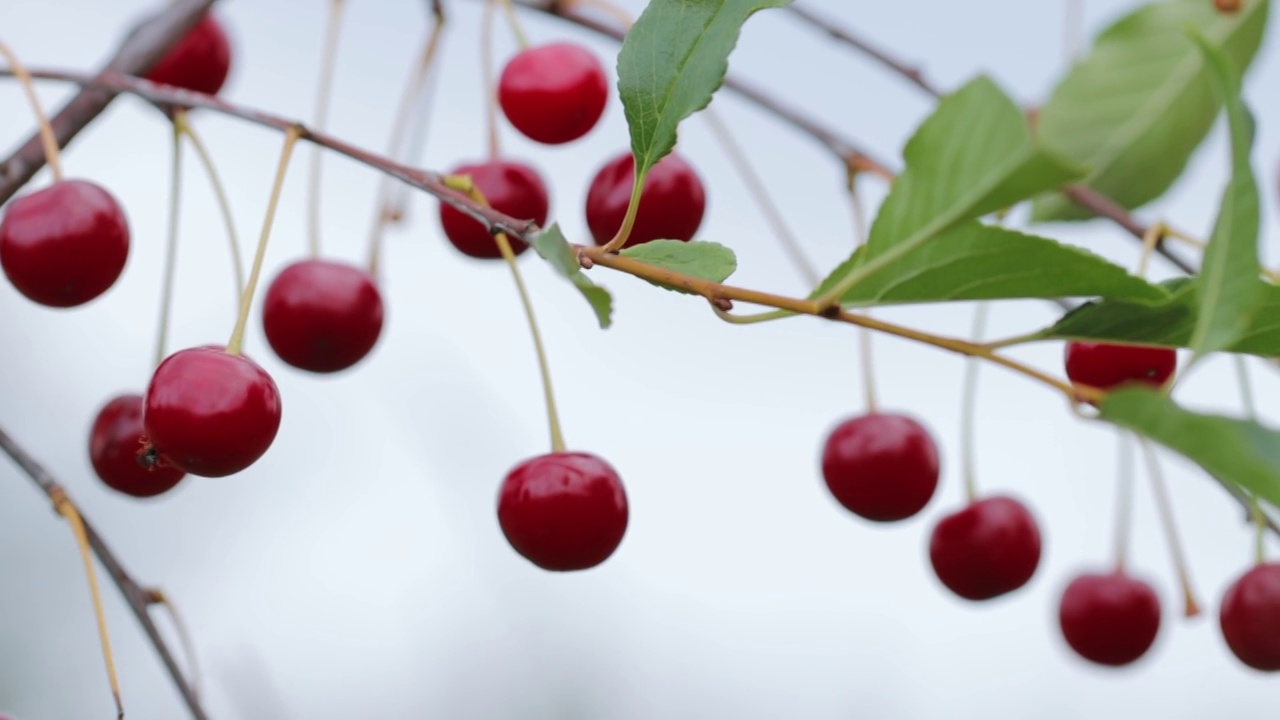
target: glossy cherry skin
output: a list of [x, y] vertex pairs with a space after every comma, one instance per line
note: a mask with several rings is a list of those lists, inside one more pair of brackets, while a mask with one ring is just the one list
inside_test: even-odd
[[[459, 165], [449, 175], [470, 175], [474, 184], [494, 209], [521, 220], [532, 220], [541, 226], [545, 223], [549, 212], [549, 201], [546, 186], [537, 171], [523, 163], [501, 160], [492, 160], [487, 162]], [[446, 236], [457, 249], [471, 257], [483, 259], [502, 258], [497, 243], [482, 224], [445, 203], [440, 203], [440, 222]], [[527, 249], [527, 245], [518, 239], [508, 238], [513, 251], [517, 256]]]
[[263, 316], [264, 332], [272, 348], [283, 361], [295, 367], [317, 373], [329, 373], [346, 369], [364, 358], [376, 344], [383, 326], [384, 308], [381, 295], [373, 278], [367, 271], [349, 264], [315, 259], [294, 262], [284, 269], [271, 283], [264, 297]]
[[89, 444], [90, 460], [97, 475], [108, 487], [127, 495], [140, 498], [152, 497], [166, 492], [176, 486], [185, 476], [185, 472], [173, 467], [146, 465], [138, 454], [142, 450], [143, 424], [143, 396], [135, 394], [125, 394], [112, 399], [99, 412], [91, 428]]
[[934, 495], [939, 478], [939, 463], [937, 449], [928, 431], [914, 419], [902, 415], [873, 413], [845, 421], [832, 430], [826, 442], [822, 456], [822, 471], [827, 487], [838, 502], [853, 513], [870, 520], [882, 522], [902, 520], [918, 513]]
[[1220, 625], [1227, 645], [1240, 661], [1252, 668], [1263, 671], [1280, 671], [1280, 563], [1273, 562], [1255, 566], [1235, 581], [1226, 592], [1220, 607]]
[[144, 76], [149, 81], [181, 88], [214, 96], [221, 90], [229, 75], [232, 51], [228, 37], [219, 22], [210, 14], [206, 14]]
[[929, 548], [931, 563], [937, 576], [943, 585], [962, 598], [975, 601], [991, 599], [1018, 589], [1027, 583], [1035, 573], [1041, 555], [1041, 537], [1035, 519], [1023, 504], [1009, 497], [994, 496], [971, 503], [961, 510], [943, 517], [933, 529]]
[[244, 355], [230, 355], [222, 347], [206, 346], [179, 351], [165, 359], [155, 371], [144, 400], [144, 429], [149, 442], [162, 461], [194, 475], [209, 477], [227, 476], [247, 468], [265, 453], [276, 436], [281, 418], [281, 402], [277, 387], [266, 371]]
[[1158, 596], [1149, 584], [1121, 572], [1080, 574], [1066, 588], [1059, 603], [1059, 623], [1064, 639], [1077, 654], [1094, 663], [1109, 666], [1125, 666], [1142, 657], [1153, 645], [1160, 627], [1161, 609]]
[[553, 571], [572, 571], [594, 567], [609, 558], [622, 541], [628, 522], [628, 503], [622, 483], [615, 469], [600, 457], [580, 452], [559, 452], [530, 458], [509, 471], [500, 489], [498, 501], [498, 519], [505, 537], [518, 553], [540, 568]]
[[[672, 153], [660, 160], [646, 176], [637, 215], [625, 247], [657, 239], [690, 241], [701, 225], [706, 205], [706, 197], [702, 182], [691, 166], [679, 155]], [[628, 207], [634, 181], [634, 157], [628, 152], [619, 156], [600, 169], [591, 182], [586, 201], [586, 219], [596, 244], [603, 245], [612, 239], [621, 226]]]
[[0, 264], [11, 283], [26, 297], [43, 305], [62, 308], [82, 305], [100, 296], [116, 282], [125, 266], [130, 246], [130, 232], [124, 211], [112, 195], [97, 184], [82, 180], [62, 180], [45, 188], [13, 200], [0, 221]]
[[1164, 385], [1174, 373], [1177, 361], [1176, 351], [1171, 348], [1095, 343], [1072, 342], [1067, 344], [1065, 351], [1065, 364], [1068, 377], [1073, 383], [1091, 386], [1104, 390], [1110, 390], [1128, 383], [1140, 383], [1158, 387]]
[[512, 58], [504, 68], [498, 83], [498, 99], [504, 114], [514, 127], [528, 138], [544, 144], [563, 144], [584, 136], [597, 124], [606, 107], [609, 89], [604, 67], [588, 49], [574, 43], [559, 42], [526, 49]]

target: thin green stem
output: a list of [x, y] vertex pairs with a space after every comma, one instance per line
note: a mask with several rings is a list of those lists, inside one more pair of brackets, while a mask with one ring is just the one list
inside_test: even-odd
[[182, 166], [181, 161], [183, 132], [181, 125], [186, 111], [179, 110], [173, 114], [172, 133], [172, 153], [170, 183], [170, 201], [159, 317], [154, 362], [157, 367], [165, 358], [169, 332], [174, 290], [180, 219], [180, 209]]
[[14, 75], [22, 86], [38, 125], [38, 129], [46, 162], [50, 169], [55, 182], [62, 181], [63, 175], [60, 160], [59, 146], [51, 125], [36, 92], [32, 78], [24, 66], [4, 41], [0, 41], [0, 56], [4, 57]]
[[530, 44], [528, 39], [524, 32], [520, 23], [513, 4], [510, 0], [500, 0], [507, 18], [510, 27], [520, 49], [527, 49]]
[[604, 246], [604, 250], [611, 253], [615, 252], [624, 246], [627, 241], [634, 226], [641, 200], [645, 175], [640, 173], [639, 162], [633, 163], [635, 172], [632, 191], [628, 206], [622, 224], [613, 238]]
[[[331, 93], [336, 64], [337, 49], [345, 0], [331, 0], [321, 62], [321, 68], [312, 125], [315, 130], [323, 132], [327, 124]], [[307, 195], [307, 222], [310, 253], [313, 258], [319, 258], [321, 250], [320, 214], [322, 183], [322, 164], [323, 148], [314, 145], [311, 153]]]
[[1266, 562], [1265, 536], [1268, 529], [1268, 524], [1257, 496], [1250, 496], [1249, 503], [1250, 515], [1253, 521], [1255, 528], [1254, 548], [1255, 562], [1260, 565]]
[[732, 324], [753, 324], [773, 321], [796, 316], [794, 312], [783, 310], [777, 310], [748, 315], [737, 315], [725, 310], [712, 304], [712, 308], [715, 313], [720, 319]]
[[[878, 412], [878, 396], [876, 390], [872, 331], [865, 327], [860, 327], [858, 333], [858, 339], [865, 405], [868, 413]], [[865, 210], [858, 190], [857, 179], [860, 174], [855, 168], [849, 167], [846, 174], [846, 187], [853, 215], [853, 229], [855, 237], [855, 249], [865, 245], [868, 235]], [[866, 310], [863, 315], [870, 317], [870, 310]]]
[[998, 340], [983, 343], [983, 346], [991, 350], [995, 350], [1035, 341], [1042, 340], [1040, 331], [1024, 334]]
[[268, 204], [262, 230], [248, 280], [241, 298], [238, 318], [226, 349], [228, 354], [235, 355], [242, 353], [244, 336], [253, 299], [260, 276], [269, 237], [286, 173], [296, 142], [304, 131], [298, 126], [292, 126], [287, 130]]
[[488, 150], [490, 160], [495, 159], [501, 154], [498, 114], [497, 84], [495, 78], [493, 58], [493, 19], [495, 4], [502, 0], [488, 0], [485, 4], [482, 17], [480, 46], [482, 81], [484, 87]]
[[1234, 353], [1233, 358], [1242, 398], [1242, 404], [1247, 418], [1251, 420], [1257, 420], [1257, 415], [1252, 384], [1245, 357]]
[[700, 113], [713, 130], [712, 134], [721, 145], [752, 198], [794, 267], [809, 287], [816, 287], [821, 278], [805, 254], [759, 174], [752, 165], [746, 152], [726, 124], [712, 106]]
[[[967, 500], [973, 504], [977, 499], [974, 428], [976, 412], [976, 394], [979, 364], [976, 357], [971, 356], [966, 359], [966, 369], [962, 394], [961, 423], [961, 446], [964, 486]], [[988, 314], [988, 303], [982, 301], [975, 310], [971, 332], [972, 342], [979, 343], [985, 331]]]
[[1185, 617], [1193, 617], [1199, 614], [1200, 609], [1193, 590], [1188, 567], [1182, 547], [1166, 485], [1154, 448], [1146, 439], [1138, 436], [1147, 462], [1153, 493], [1168, 545], [1183, 596]]
[[[498, 232], [493, 235], [503, 258], [510, 270], [525, 312], [535, 348], [546, 405], [549, 425], [552, 452], [564, 452], [566, 448], [554, 394], [548, 361], [531, 300], [517, 263], [516, 258], [505, 233]], [[487, 199], [474, 184], [469, 176], [449, 176], [443, 179], [446, 186], [466, 194], [473, 200], [485, 207], [489, 207]]]
[[1114, 546], [1115, 550], [1114, 566], [1118, 573], [1125, 569], [1127, 561], [1132, 513], [1134, 466], [1133, 440], [1128, 433], [1121, 433], [1117, 435], [1118, 443], [1118, 459]]
[[190, 142], [206, 172], [215, 196], [216, 201], [226, 229], [235, 284], [234, 293], [237, 302], [244, 288], [244, 271], [238, 236], [228, 198], [210, 153], [184, 112], [181, 117], [174, 119]]

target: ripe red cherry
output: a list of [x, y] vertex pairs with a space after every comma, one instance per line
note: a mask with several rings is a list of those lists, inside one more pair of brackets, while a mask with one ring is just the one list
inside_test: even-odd
[[934, 528], [930, 543], [930, 557], [935, 573], [944, 585], [960, 597], [971, 600], [986, 600], [1014, 591], [1028, 582], [1037, 568], [1041, 552], [1041, 537], [1035, 520], [1023, 504], [1007, 496], [994, 496], [972, 503], [963, 509], [942, 518]]
[[1264, 671], [1280, 671], [1280, 562], [1255, 565], [1228, 588], [1220, 607], [1220, 623], [1226, 643], [1237, 658], [1250, 667]]
[[556, 571], [570, 571], [591, 568], [605, 561], [619, 546], [628, 524], [628, 503], [621, 480], [613, 467], [597, 456], [578, 452], [558, 452], [527, 459], [508, 473], [501, 487], [498, 502], [499, 523], [507, 540], [518, 553], [542, 569]]
[[870, 520], [883, 522], [901, 520], [915, 515], [930, 501], [937, 486], [939, 471], [938, 453], [929, 432], [916, 421], [903, 415], [871, 413], [845, 421], [832, 430], [826, 442], [822, 457], [822, 470], [827, 487], [840, 504], [854, 513]]
[[[534, 221], [539, 225], [545, 224], [549, 211], [548, 193], [544, 182], [532, 167], [518, 162], [499, 160], [491, 160], [486, 162], [459, 165], [449, 175], [468, 175], [493, 208], [515, 218]], [[440, 203], [440, 220], [446, 236], [455, 247], [468, 256], [484, 259], [502, 258], [497, 243], [482, 224], [445, 203]], [[516, 238], [508, 238], [516, 256], [527, 250], [527, 245]]]
[[1148, 651], [1154, 643], [1160, 624], [1161, 610], [1158, 597], [1151, 586], [1122, 572], [1117, 571], [1104, 574], [1083, 574], [1075, 578], [1064, 591], [1059, 606], [1059, 624], [1064, 637], [1070, 647], [1083, 658], [1102, 665], [1121, 666], [1134, 662]]
[[231, 475], [248, 467], [266, 452], [276, 435], [281, 419], [281, 403], [277, 387], [266, 371], [244, 355], [230, 355], [222, 347], [206, 346], [179, 351], [165, 359], [155, 371], [144, 400], [144, 429], [149, 442], [162, 460], [193, 475], [212, 477]]
[[384, 310], [380, 293], [371, 275], [363, 269], [343, 263], [314, 259], [296, 262], [284, 269], [272, 282], [265, 295], [263, 314], [264, 331], [271, 346], [280, 358], [294, 367], [318, 373], [334, 372], [350, 367], [366, 356], [377, 342], [383, 324]]
[[563, 144], [584, 136], [597, 124], [606, 106], [609, 90], [604, 68], [594, 55], [582, 46], [573, 43], [559, 42], [523, 50], [509, 61], [501, 74], [498, 85], [498, 99], [505, 115], [514, 127], [530, 139], [546, 144]]
[[1141, 383], [1159, 387], [1164, 385], [1172, 375], [1176, 367], [1177, 358], [1175, 349], [1167, 348], [1099, 343], [1072, 342], [1067, 344], [1065, 352], [1066, 371], [1069, 379], [1074, 383], [1092, 386], [1104, 390], [1109, 390], [1127, 383]]
[[231, 47], [227, 35], [217, 20], [210, 14], [206, 14], [143, 77], [150, 81], [211, 95], [217, 94], [223, 86], [228, 76], [231, 62]]
[[89, 446], [90, 460], [97, 475], [106, 485], [119, 492], [138, 498], [153, 497], [172, 489], [185, 477], [185, 473], [177, 468], [145, 465], [138, 453], [142, 449], [143, 425], [143, 396], [135, 394], [126, 394], [114, 398], [100, 410], [91, 428]]
[[130, 233], [124, 211], [110, 193], [96, 184], [82, 180], [64, 180], [11, 201], [0, 225], [0, 262], [7, 277], [22, 294], [35, 302], [52, 307], [74, 307], [97, 298], [114, 284], [123, 270], [129, 253]]
[[[657, 239], [690, 241], [702, 223], [706, 201], [703, 185], [692, 167], [677, 154], [672, 153], [660, 160], [650, 171], [646, 177], [636, 218], [625, 247]], [[634, 178], [634, 158], [628, 151], [605, 165], [592, 180], [586, 200], [586, 219], [596, 244], [603, 245], [612, 239], [621, 226], [629, 204]]]

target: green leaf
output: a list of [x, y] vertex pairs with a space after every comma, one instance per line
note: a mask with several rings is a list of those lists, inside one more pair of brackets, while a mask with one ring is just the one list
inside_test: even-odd
[[1261, 272], [1257, 246], [1260, 221], [1259, 192], [1250, 162], [1253, 133], [1252, 120], [1241, 98], [1241, 80], [1230, 60], [1201, 34], [1192, 29], [1192, 37], [1205, 55], [1215, 87], [1225, 100], [1231, 139], [1232, 177], [1223, 195], [1219, 212], [1196, 283], [1199, 305], [1197, 321], [1189, 344], [1196, 358], [1228, 347], [1246, 331], [1257, 308], [1264, 298], [1266, 287], [1259, 276]]
[[706, 107], [723, 82], [728, 66], [727, 60], [747, 19], [759, 10], [787, 5], [791, 0], [651, 0], [627, 34], [618, 57], [618, 88], [630, 130], [637, 178], [641, 177], [674, 147], [678, 124], [693, 113]]
[[951, 228], [1059, 186], [1080, 176], [1084, 173], [1046, 153], [1035, 144], [1023, 112], [990, 79], [980, 76], [940, 102], [934, 113], [923, 122], [904, 149], [906, 169], [895, 182], [871, 229], [864, 263], [842, 265], [822, 285], [842, 295], [859, 282], [906, 256]]
[[1134, 387], [1111, 392], [1101, 404], [1101, 414], [1104, 419], [1149, 438], [1192, 460], [1221, 482], [1235, 485], [1280, 507], [1280, 433], [1255, 422], [1215, 415], [1195, 413], [1179, 407], [1163, 393], [1147, 388]]
[[[654, 240], [623, 249], [619, 254], [659, 267], [716, 283], [724, 282], [736, 269], [736, 256], [732, 250], [718, 243], [701, 241], [687, 242], [675, 240]], [[667, 289], [690, 294], [689, 290], [675, 286], [654, 282], [653, 284]]]
[[[1106, 299], [1086, 304], [1067, 314], [1055, 324], [1037, 334], [1035, 338], [1143, 344], [1171, 347], [1188, 347], [1198, 318], [1199, 300], [1193, 278], [1180, 278], [1161, 284], [1170, 293], [1167, 299], [1154, 303]], [[1280, 287], [1264, 286], [1261, 304], [1250, 323], [1236, 340], [1223, 350], [1267, 357], [1280, 357]]]
[[969, 221], [864, 278], [840, 298], [841, 304], [855, 306], [898, 303], [1029, 298], [1086, 297], [1100, 296], [1158, 301], [1167, 297], [1168, 293], [1095, 254], [1045, 238]]
[[[1269, 0], [1244, 0], [1243, 8], [1235, 13], [1218, 12], [1208, 0], [1173, 0], [1149, 4], [1122, 18], [1099, 35], [1088, 57], [1073, 67], [1038, 114], [1037, 134], [1045, 146], [1092, 169], [1084, 183], [1128, 208], [1138, 207], [1162, 195], [1182, 173], [1189, 159], [1211, 129], [1220, 106], [1201, 55], [1184, 31], [1191, 24], [1225, 52], [1236, 68], [1247, 69], [1261, 44], [1269, 8]], [[1088, 219], [1089, 214], [1058, 193], [1037, 199], [1032, 215], [1036, 221]]]
[[596, 315], [601, 329], [607, 328], [611, 325], [612, 301], [610, 293], [603, 288], [595, 285], [582, 271], [575, 252], [563, 235], [556, 223], [535, 236], [532, 244], [536, 252], [577, 288], [591, 306]]

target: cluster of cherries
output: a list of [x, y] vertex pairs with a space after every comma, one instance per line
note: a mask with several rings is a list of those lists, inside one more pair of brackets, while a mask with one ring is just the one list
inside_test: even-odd
[[[822, 453], [822, 472], [829, 491], [844, 508], [870, 521], [885, 522], [902, 520], [918, 514], [933, 497], [939, 479], [938, 451], [928, 431], [914, 419], [898, 414], [870, 413], [842, 422], [830, 432]], [[1035, 574], [1041, 554], [1041, 535], [1034, 517], [1024, 504], [1008, 496], [999, 495], [973, 500], [964, 508], [943, 516], [934, 526], [928, 549], [933, 571], [944, 586], [961, 598], [980, 602], [1021, 589]], [[1087, 660], [1106, 666], [1123, 666], [1138, 660], [1153, 646], [1160, 624], [1161, 606], [1152, 586], [1117, 567], [1109, 572], [1079, 574], [1067, 585], [1059, 601], [1058, 618], [1062, 635], [1071, 649]], [[1259, 670], [1280, 671], [1280, 563], [1260, 563], [1232, 583], [1220, 606], [1220, 626], [1228, 647], [1244, 664]], [[1109, 391], [1131, 382], [1163, 387], [1177, 369], [1174, 349], [1098, 343], [1071, 342], [1065, 352], [1066, 374], [1073, 383]]]
[[[90, 433], [90, 459], [105, 484], [132, 497], [154, 497], [175, 487], [187, 474], [210, 477], [231, 475], [252, 465], [273, 443], [282, 416], [279, 391], [269, 374], [245, 355], [215, 345], [179, 350], [157, 366], [145, 393], [120, 395], [101, 408]], [[0, 264], [12, 284], [32, 301], [52, 307], [74, 307], [91, 301], [113, 285], [124, 268], [131, 242], [124, 212], [109, 192], [88, 180], [65, 180], [12, 201], [0, 225]], [[521, 462], [506, 476], [498, 495], [498, 523], [514, 550], [539, 567], [557, 571], [583, 570], [602, 563], [619, 547], [628, 523], [628, 503], [618, 472], [602, 458], [581, 452], [554, 452]], [[319, 374], [353, 367], [373, 349], [383, 328], [383, 302], [374, 278], [366, 270], [339, 262], [311, 259], [288, 265], [270, 284], [264, 301], [263, 328], [272, 350], [290, 366]], [[939, 455], [929, 432], [917, 421], [899, 414], [871, 413], [842, 422], [829, 434], [822, 455], [822, 472], [829, 491], [847, 510], [878, 523], [914, 517], [930, 502], [938, 485]], [[976, 499], [935, 524], [929, 546], [932, 567], [942, 584], [961, 598], [981, 602], [1024, 587], [1037, 570], [1042, 540], [1033, 514], [1017, 499], [999, 495]], [[533, 141], [555, 146], [583, 137], [600, 121], [610, 92], [603, 66], [588, 50], [574, 44], [556, 43], [522, 50], [503, 69], [498, 88], [499, 105], [510, 124]], [[1060, 628], [1069, 646], [1084, 658], [1105, 665], [1127, 665], [1145, 654], [1154, 643], [1160, 623], [1161, 606], [1151, 586], [1118, 570], [1077, 576], [1065, 589], [1059, 607]], [[1233, 584], [1221, 604], [1221, 627], [1230, 649], [1251, 668], [1280, 671], [1280, 563], [1257, 565]], [[657, 164], [647, 176], [629, 245], [656, 239], [690, 240], [702, 222], [706, 196], [697, 174], [674, 153]], [[1066, 373], [1073, 382], [1107, 390], [1131, 381], [1163, 386], [1175, 370], [1176, 354], [1170, 349], [1071, 342], [1066, 351]], [[216, 95], [227, 78], [232, 54], [226, 35], [213, 16], [205, 16], [146, 77], [151, 81]], [[452, 174], [468, 175], [494, 209], [544, 225], [550, 208], [546, 184], [530, 165], [497, 157], [456, 167]], [[606, 244], [620, 228], [630, 200], [635, 172], [629, 151], [606, 164], [595, 176], [586, 199], [586, 219], [596, 244]], [[459, 251], [473, 258], [499, 259], [498, 245], [483, 225], [443, 203], [438, 211], [445, 236]], [[512, 249], [518, 254], [528, 247], [512, 238]]]

